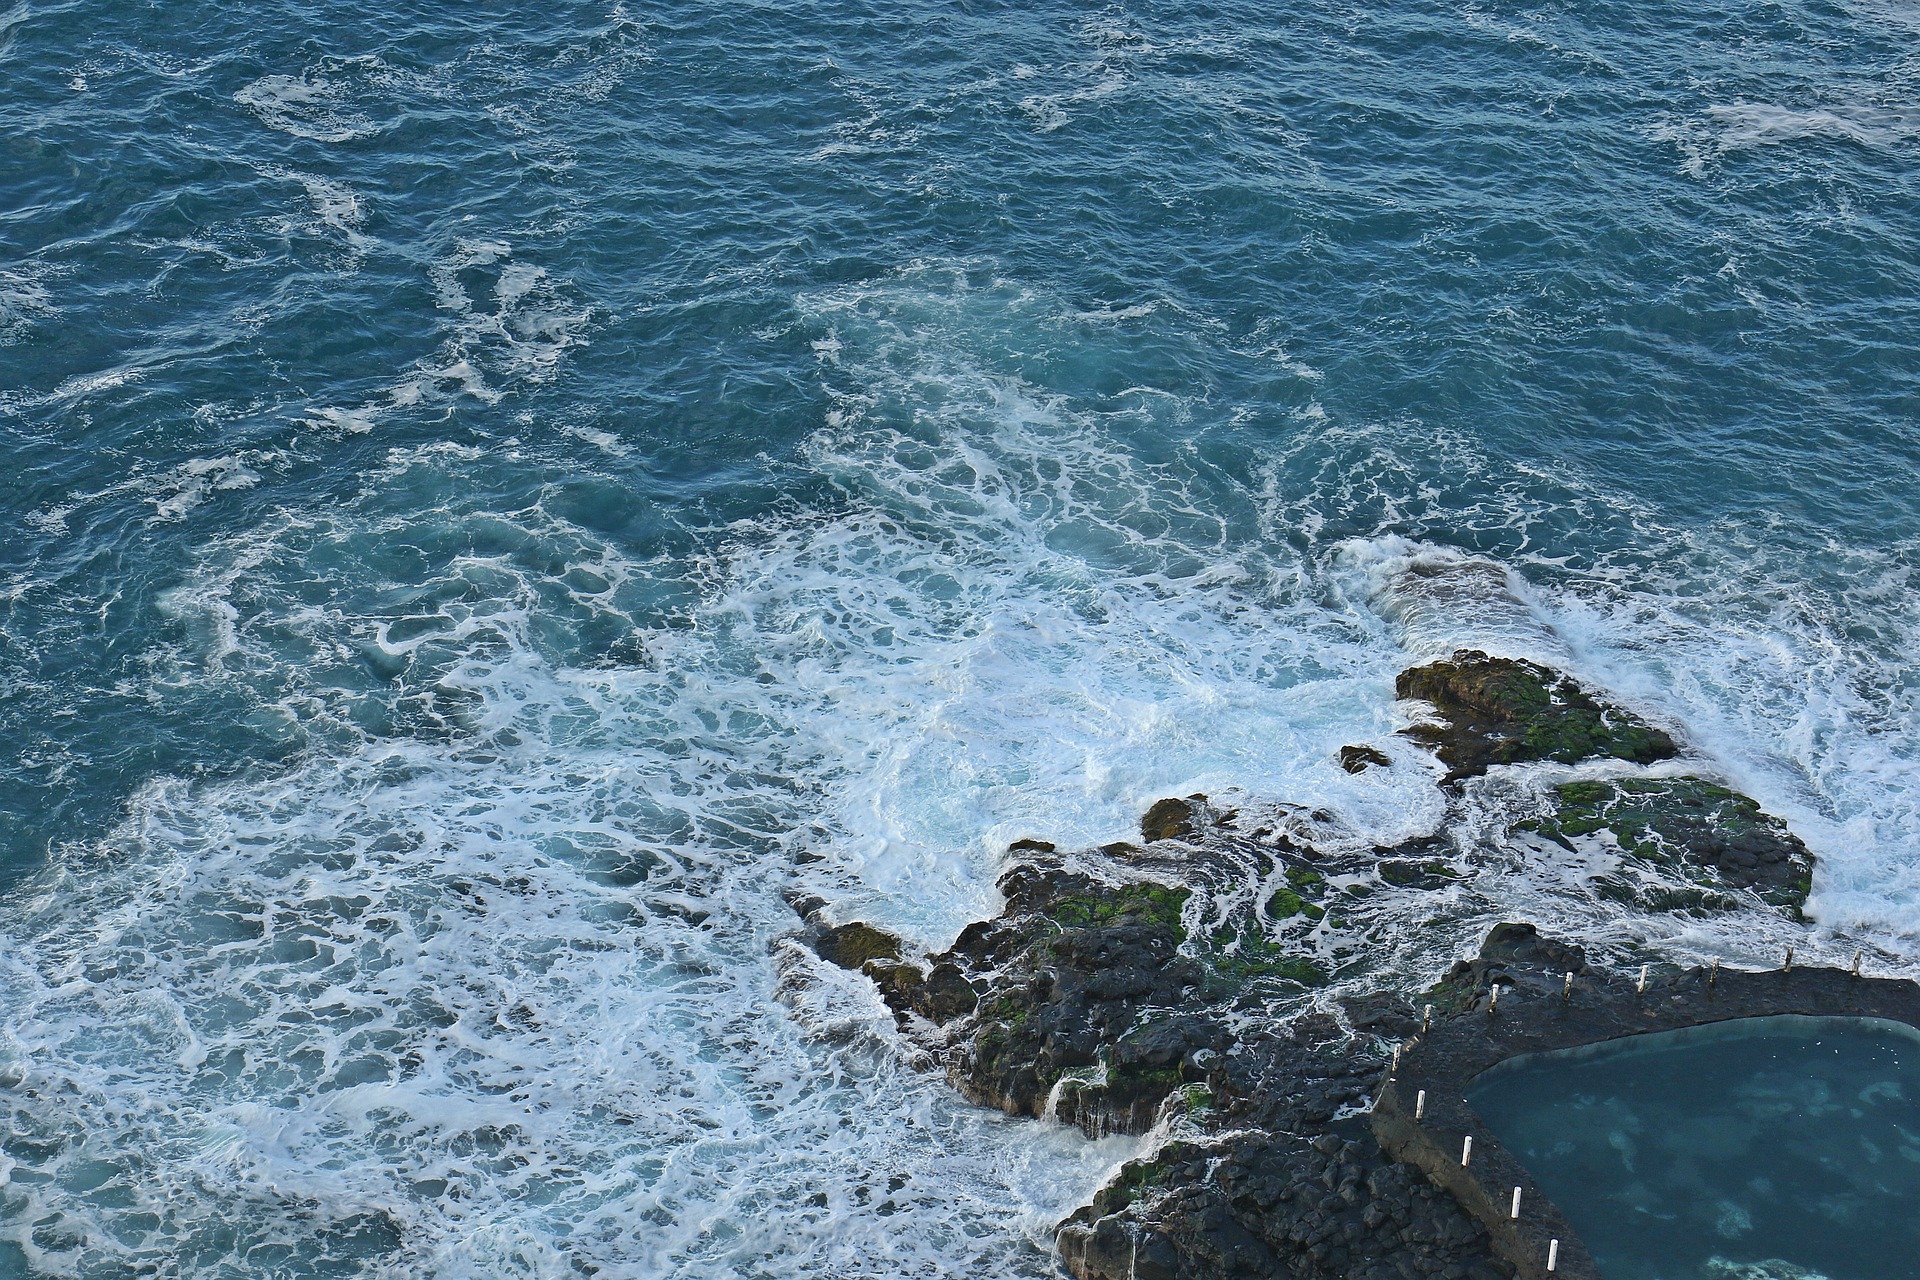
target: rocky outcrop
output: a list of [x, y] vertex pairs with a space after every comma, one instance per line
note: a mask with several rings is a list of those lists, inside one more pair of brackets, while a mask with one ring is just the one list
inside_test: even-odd
[[1547, 761], [1569, 764], [1595, 757], [1611, 757], [1643, 765], [1674, 756], [1678, 749], [1670, 736], [1627, 711], [1593, 697], [1566, 676], [1531, 662], [1463, 649], [1447, 659], [1404, 671], [1396, 682], [1396, 696], [1430, 703], [1442, 719], [1408, 728], [1407, 735], [1433, 748], [1447, 768], [1450, 783], [1482, 774], [1492, 765]]
[[1566, 974], [1580, 976], [1589, 972], [1585, 951], [1579, 946], [1543, 937], [1534, 925], [1522, 922], [1506, 922], [1495, 926], [1483, 943], [1476, 958], [1459, 960], [1441, 981], [1420, 996], [1420, 1003], [1443, 1017], [1489, 1006], [1494, 985], [1517, 995], [1553, 994], [1564, 982]]
[[[1306, 995], [1330, 980], [1319, 938], [1379, 904], [1349, 889], [1372, 883], [1382, 895], [1425, 891], [1363, 876], [1388, 865], [1421, 865], [1420, 850], [1381, 850], [1334, 858], [1268, 832], [1259, 840], [1214, 831], [1177, 852], [1187, 885], [1140, 878], [1142, 853], [1055, 855], [1033, 850], [999, 882], [1007, 906], [998, 918], [969, 926], [948, 950], [917, 960], [874, 959], [886, 945], [844, 946], [879, 931], [847, 924], [819, 935], [829, 953], [873, 976], [904, 1029], [933, 1048], [954, 1084], [969, 1098], [1017, 1115], [1050, 1115], [1096, 1135], [1169, 1126], [1186, 1136], [1132, 1166], [1059, 1229], [1062, 1257], [1081, 1280], [1148, 1280], [1188, 1276], [1325, 1278], [1378, 1275], [1451, 1275], [1489, 1280], [1507, 1275], [1489, 1255], [1483, 1231], [1441, 1192], [1384, 1156], [1359, 1120], [1385, 1057], [1374, 1035], [1311, 1008]], [[1388, 995], [1369, 1025], [1407, 1024], [1411, 1011], [1403, 996]]]
[[1149, 842], [1192, 837], [1199, 833], [1206, 819], [1206, 796], [1196, 795], [1184, 799], [1176, 798], [1161, 799], [1148, 809], [1140, 824], [1143, 839]]
[[1257, 989], [1298, 989], [1328, 980], [1312, 958], [1241, 919], [1193, 940], [1182, 917], [1192, 890], [1152, 881], [1119, 879], [1125, 872], [1090, 852], [1069, 865], [1053, 860], [1017, 865], [999, 881], [1008, 906], [999, 918], [970, 925], [948, 950], [919, 961], [851, 964], [872, 976], [904, 1027], [936, 1044], [951, 1080], [969, 1099], [1016, 1115], [1054, 1115], [1093, 1134], [1145, 1131], [1176, 1090], [1199, 1085], [1189, 1101], [1201, 1106], [1209, 1060], [1234, 1042], [1217, 1017], [1191, 1012], [1197, 1008], [1221, 1011]]
[[1371, 767], [1385, 767], [1391, 765], [1391, 759], [1382, 751], [1372, 746], [1349, 744], [1341, 747], [1337, 754], [1338, 763], [1348, 773], [1359, 774]]
[[901, 941], [892, 935], [863, 923], [856, 922], [823, 931], [814, 941], [815, 951], [831, 963], [847, 969], [862, 970], [870, 963], [882, 964], [898, 961], [901, 953]]
[[[1568, 982], [1616, 1000], [1635, 984], [1578, 946], [1505, 922], [1435, 983], [1367, 982], [1384, 931], [1431, 917], [1469, 890], [1488, 838], [1543, 858], [1579, 855], [1597, 892], [1643, 910], [1800, 909], [1813, 862], [1804, 845], [1749, 798], [1698, 777], [1635, 776], [1551, 787], [1512, 832], [1444, 828], [1400, 846], [1367, 848], [1338, 835], [1331, 815], [1269, 804], [1247, 820], [1199, 795], [1158, 801], [1141, 820], [1142, 843], [1063, 852], [1041, 839], [1015, 842], [999, 885], [1005, 910], [965, 928], [950, 948], [929, 955], [866, 923], [818, 928], [813, 941], [822, 958], [872, 977], [904, 1034], [924, 1046], [965, 1097], [1015, 1115], [1053, 1117], [1094, 1134], [1158, 1132], [1168, 1138], [1152, 1156], [1132, 1163], [1057, 1230], [1061, 1258], [1079, 1280], [1387, 1280], [1388, 1276], [1488, 1280], [1515, 1275], [1517, 1256], [1445, 1179], [1388, 1152], [1368, 1122], [1395, 1044], [1470, 1016], [1486, 1022], [1496, 986], [1508, 1003], [1563, 1004]], [[1430, 703], [1441, 720], [1410, 730], [1447, 765], [1450, 813], [1459, 818], [1469, 798], [1453, 784], [1502, 764], [1607, 757], [1639, 766], [1677, 753], [1669, 736], [1538, 664], [1467, 652], [1402, 674], [1398, 693]], [[1339, 758], [1352, 771], [1388, 763], [1377, 748], [1349, 747]]]
[[1448, 1276], [1466, 1280], [1499, 1280], [1513, 1273], [1491, 1255], [1484, 1230], [1416, 1170], [1387, 1158], [1368, 1133], [1323, 1129], [1309, 1137], [1277, 1130], [1240, 1131], [1211, 1142], [1170, 1142], [1151, 1160], [1131, 1164], [1088, 1205], [1063, 1223], [1057, 1235], [1062, 1257], [1072, 1275], [1090, 1280], [1182, 1280], [1200, 1276], [1235, 1280], [1344, 1277]]

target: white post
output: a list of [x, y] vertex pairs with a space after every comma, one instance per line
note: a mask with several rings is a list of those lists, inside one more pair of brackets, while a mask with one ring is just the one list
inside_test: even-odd
[[1464, 1140], [1461, 1161], [1461, 1165], [1463, 1168], [1469, 1165], [1472, 1150], [1473, 1140], [1471, 1135], [1467, 1135]]
[[1862, 952], [1857, 949], [1853, 956], [1852, 967], [1852, 976], [1858, 978], [1861, 972]]
[[1498, 983], [1492, 985], [1489, 1009], [1490, 1013], [1496, 1012], [1501, 989]]
[[1416, 1103], [1415, 1119], [1419, 1120], [1423, 1118], [1426, 1099], [1426, 1090], [1420, 1090], [1417, 1094]]
[[1513, 1190], [1510, 1214], [1510, 1219], [1516, 1220], [1519, 1218], [1522, 1195], [1522, 1187], [1516, 1186]]
[[1649, 966], [1644, 964], [1641, 968], [1637, 985], [1637, 993], [1644, 994], [1648, 982]]
[[1569, 971], [1565, 973], [1563, 989], [1563, 1001], [1570, 1001], [1574, 975], [1573, 971]]
[[1400, 1065], [1402, 1050], [1402, 1046], [1397, 1044], [1393, 1051], [1391, 1071], [1397, 1073]]
[[1558, 1238], [1550, 1240], [1546, 1270], [1551, 1273], [1557, 1270], [1557, 1259], [1559, 1248]]
[[1433, 1005], [1426, 1004], [1423, 1011], [1422, 1032], [1430, 1031], [1431, 1025]]

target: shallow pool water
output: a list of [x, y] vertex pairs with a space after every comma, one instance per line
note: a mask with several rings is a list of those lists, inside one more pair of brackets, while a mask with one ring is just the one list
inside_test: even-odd
[[1607, 1280], [1884, 1280], [1920, 1276], [1920, 1030], [1886, 1020], [1790, 1016], [1740, 1020], [1509, 1060], [1479, 1077], [1467, 1097], [1494, 1135], [1521, 1159], [1580, 1232]]

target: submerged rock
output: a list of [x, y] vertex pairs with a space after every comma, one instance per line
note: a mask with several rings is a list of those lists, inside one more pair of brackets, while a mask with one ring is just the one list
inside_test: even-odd
[[1415, 725], [1406, 734], [1434, 748], [1454, 782], [1481, 774], [1492, 765], [1540, 761], [1571, 763], [1594, 757], [1611, 757], [1642, 764], [1673, 757], [1678, 749], [1670, 736], [1627, 711], [1594, 698], [1566, 676], [1534, 663], [1463, 649], [1447, 659], [1404, 671], [1396, 682], [1397, 697], [1432, 703], [1443, 722]]

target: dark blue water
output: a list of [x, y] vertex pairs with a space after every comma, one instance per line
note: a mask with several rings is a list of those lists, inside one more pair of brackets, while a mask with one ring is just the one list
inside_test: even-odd
[[1156, 795], [1226, 787], [1328, 807], [1368, 840], [1423, 830], [1438, 804], [1418, 761], [1352, 780], [1332, 752], [1395, 730], [1391, 676], [1413, 656], [1472, 641], [1556, 660], [1660, 719], [1799, 830], [1821, 857], [1814, 914], [1872, 936], [1911, 930], [1920, 898], [1920, 680], [1914, 673], [1920, 384], [1920, 12], [1910, 4], [1306, 6], [147, 7], [21, 0], [0, 25], [0, 657], [6, 784], [0, 791], [0, 993], [7, 1031], [0, 1268], [50, 1274], [802, 1276], [1049, 1273], [1037, 1241], [1126, 1151], [981, 1117], [903, 1061], [870, 998], [796, 958], [781, 890], [798, 885], [936, 944], [983, 911], [1007, 839], [1114, 839]]
[[1876, 1280], [1920, 1274], [1920, 1231], [1910, 1211], [1920, 1193], [1920, 1040], [1913, 1028], [1885, 1020], [1790, 1017], [1750, 1019], [1513, 1060], [1480, 1077], [1468, 1094], [1475, 1110], [1572, 1222], [1608, 1280]]

